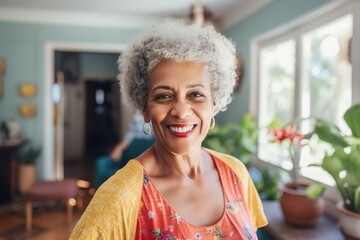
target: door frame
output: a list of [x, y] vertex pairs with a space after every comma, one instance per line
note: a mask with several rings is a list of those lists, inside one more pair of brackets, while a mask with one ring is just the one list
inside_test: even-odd
[[[66, 42], [46, 42], [44, 45], [44, 117], [43, 156], [43, 178], [49, 180], [62, 180], [64, 177], [64, 159], [60, 155], [55, 153], [54, 138], [55, 128], [54, 130], [53, 119], [54, 110], [51, 95], [51, 88], [54, 81], [55, 63], [55, 51], [67, 51], [86, 52], [109, 53], [122, 53], [127, 46], [124, 44], [98, 43]], [[56, 152], [63, 152], [63, 145], [61, 143], [60, 149]], [[58, 143], [63, 141], [63, 134], [60, 134], [62, 139], [58, 139]]]

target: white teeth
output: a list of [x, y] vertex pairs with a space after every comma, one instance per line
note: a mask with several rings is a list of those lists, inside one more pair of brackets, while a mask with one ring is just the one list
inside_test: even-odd
[[194, 126], [193, 124], [192, 126], [180, 127], [170, 127], [171, 130], [175, 132], [182, 133], [189, 132]]

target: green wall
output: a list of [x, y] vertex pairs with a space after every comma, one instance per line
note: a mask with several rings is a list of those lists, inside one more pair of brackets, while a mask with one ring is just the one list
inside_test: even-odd
[[[37, 145], [43, 145], [44, 137], [44, 107], [45, 103], [44, 96], [44, 47], [46, 42], [59, 42], [64, 43], [68, 42], [121, 44], [125, 44], [141, 30], [130, 29], [104, 28], [52, 25], [23, 23], [7, 22], [0, 22], [0, 57], [6, 60], [6, 71], [5, 75], [1, 77], [4, 83], [4, 95], [0, 102], [0, 122], [10, 118], [14, 118], [20, 122], [22, 135]], [[25, 82], [32, 82], [36, 83], [38, 90], [36, 97], [26, 99], [19, 96], [18, 91], [19, 85]], [[19, 113], [18, 108], [21, 103], [33, 103], [37, 105], [38, 110], [36, 118], [22, 118]], [[45, 161], [52, 161], [48, 159], [41, 159], [38, 163], [38, 174], [40, 178], [45, 176], [44, 170]]]
[[224, 34], [232, 39], [236, 43], [236, 47], [243, 59], [245, 67], [244, 68], [243, 84], [240, 92], [235, 94], [232, 102], [229, 106], [227, 111], [219, 115], [218, 120], [220, 124], [228, 121], [237, 122], [243, 114], [249, 111], [250, 83], [249, 85], [250, 71], [250, 43], [252, 39], [256, 37], [272, 30], [272, 29], [280, 27], [298, 18], [307, 14], [332, 1], [328, 0], [273, 0], [272, 2], [265, 6], [254, 14], [245, 19], [238, 24], [231, 28], [226, 30]]

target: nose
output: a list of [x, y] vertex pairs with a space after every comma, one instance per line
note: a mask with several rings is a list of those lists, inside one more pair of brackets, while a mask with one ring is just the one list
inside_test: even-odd
[[191, 115], [192, 113], [191, 106], [185, 101], [176, 101], [173, 105], [170, 113], [171, 115], [180, 119], [184, 119]]

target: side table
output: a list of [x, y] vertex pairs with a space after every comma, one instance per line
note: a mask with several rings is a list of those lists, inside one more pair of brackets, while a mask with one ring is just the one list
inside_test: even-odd
[[337, 221], [325, 214], [320, 217], [319, 222], [316, 226], [308, 228], [294, 226], [286, 222], [282, 214], [282, 210], [278, 201], [264, 201], [263, 203], [264, 211], [269, 223], [265, 228], [266, 232], [276, 239], [283, 240], [325, 240], [343, 240], [344, 238], [341, 232], [337, 226], [335, 222]]
[[17, 164], [16, 159], [18, 151], [22, 145], [26, 142], [26, 139], [16, 139], [12, 140], [5, 140], [0, 143], [0, 202], [9, 202], [13, 200], [16, 193], [17, 187]]

